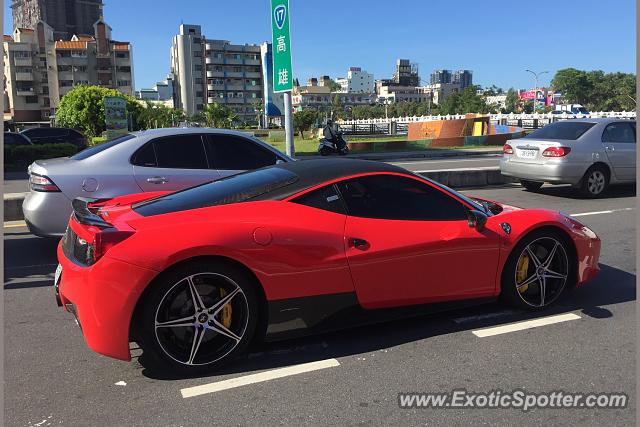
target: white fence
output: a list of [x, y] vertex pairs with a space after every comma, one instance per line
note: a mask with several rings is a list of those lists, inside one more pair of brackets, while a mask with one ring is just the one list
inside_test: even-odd
[[[636, 118], [636, 111], [625, 112], [627, 111], [617, 112], [612, 111], [610, 112], [592, 112], [589, 114], [569, 114], [565, 113], [561, 114], [544, 113], [526, 114], [504, 114], [500, 113], [496, 114], [488, 114], [491, 121], [501, 123], [506, 120], [508, 121], [527, 120], [536, 120], [546, 121], [556, 119], [587, 118], [606, 118], [610, 117], [621, 118]], [[342, 125], [377, 124], [387, 124], [391, 122], [406, 124], [404, 123], [444, 120], [464, 119], [466, 115], [447, 115], [439, 116], [411, 116], [382, 118], [347, 120], [338, 120], [337, 122]]]

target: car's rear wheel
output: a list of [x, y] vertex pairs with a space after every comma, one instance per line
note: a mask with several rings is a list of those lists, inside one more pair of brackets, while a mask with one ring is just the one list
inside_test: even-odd
[[542, 182], [538, 182], [525, 180], [521, 180], [520, 182], [523, 187], [527, 190], [532, 192], [538, 190], [542, 187], [543, 183]]
[[565, 289], [571, 286], [575, 276], [574, 271], [574, 263], [570, 257], [572, 252], [565, 239], [554, 232], [543, 230], [528, 235], [515, 247], [506, 263], [502, 276], [502, 297], [511, 304], [517, 307], [532, 310], [542, 309], [556, 302]]
[[609, 172], [602, 166], [598, 165], [594, 165], [586, 172], [582, 180], [581, 187], [581, 191], [584, 196], [591, 198], [596, 198], [602, 196], [608, 188], [609, 182]]
[[245, 272], [229, 264], [213, 261], [200, 261], [185, 264], [169, 272], [156, 281], [143, 302], [140, 324], [142, 333], [140, 345], [143, 350], [142, 363], [151, 368], [168, 368], [179, 374], [197, 374], [217, 369], [245, 350], [255, 331], [258, 318], [258, 302], [254, 284]]

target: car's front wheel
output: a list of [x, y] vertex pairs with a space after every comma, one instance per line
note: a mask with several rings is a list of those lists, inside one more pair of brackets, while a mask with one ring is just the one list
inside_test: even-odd
[[572, 286], [575, 277], [574, 264], [570, 259], [572, 252], [565, 239], [551, 231], [542, 230], [528, 235], [515, 247], [508, 259], [502, 274], [502, 297], [509, 303], [517, 307], [532, 310], [542, 309], [556, 302], [565, 289]]
[[142, 363], [151, 368], [168, 368], [179, 374], [197, 374], [217, 369], [245, 350], [255, 332], [258, 319], [258, 302], [254, 284], [245, 272], [229, 264], [213, 261], [199, 261], [185, 264], [168, 272], [151, 285], [153, 289], [146, 295], [139, 320], [141, 329], [140, 345], [143, 350]]

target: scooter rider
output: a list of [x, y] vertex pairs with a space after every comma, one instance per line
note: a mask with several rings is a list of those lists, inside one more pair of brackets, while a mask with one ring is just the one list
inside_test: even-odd
[[339, 133], [334, 131], [334, 125], [332, 120], [328, 119], [326, 124], [323, 130], [323, 135], [325, 139], [334, 143], [339, 150], [343, 148], [346, 144], [346, 142]]

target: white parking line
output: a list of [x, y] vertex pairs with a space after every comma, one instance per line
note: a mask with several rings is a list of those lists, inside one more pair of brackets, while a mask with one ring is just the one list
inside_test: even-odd
[[622, 208], [620, 209], [607, 210], [601, 211], [597, 211], [581, 213], [571, 214], [572, 217], [588, 216], [592, 215], [607, 214], [611, 213], [627, 211], [631, 211], [635, 209], [636, 208]]
[[518, 311], [512, 310], [504, 310], [502, 311], [489, 313], [477, 315], [463, 317], [453, 318], [453, 322], [459, 324], [483, 320], [500, 317], [503, 317], [519, 313]]
[[186, 388], [180, 390], [183, 398], [187, 398], [220, 391], [256, 383], [263, 382], [275, 379], [338, 366], [341, 364], [335, 359], [324, 360], [296, 365], [267, 371], [207, 384]]
[[580, 319], [581, 317], [573, 313], [565, 314], [530, 320], [503, 325], [495, 327], [486, 328], [472, 331], [473, 334], [480, 338], [529, 329], [539, 327], [567, 321]]
[[25, 221], [5, 221], [3, 224], [3, 228], [9, 228], [26, 227], [26, 225]]

